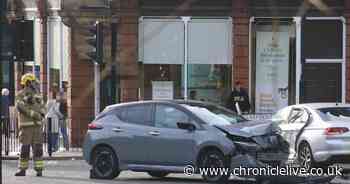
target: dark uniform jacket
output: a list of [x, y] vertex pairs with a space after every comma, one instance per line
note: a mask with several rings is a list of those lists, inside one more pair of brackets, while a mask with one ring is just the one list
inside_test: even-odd
[[235, 88], [232, 92], [229, 98], [227, 105], [228, 108], [236, 112], [237, 112], [235, 104], [238, 103], [240, 108], [242, 112], [249, 112], [250, 108], [250, 106], [248, 94], [245, 90], [246, 89], [241, 88], [240, 91], [237, 91]]

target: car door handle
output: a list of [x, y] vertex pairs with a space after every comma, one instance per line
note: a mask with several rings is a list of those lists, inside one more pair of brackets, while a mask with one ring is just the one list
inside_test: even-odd
[[160, 132], [156, 131], [152, 131], [148, 133], [151, 135], [156, 136], [160, 135]]
[[117, 128], [113, 128], [112, 131], [117, 132], [123, 132], [124, 130], [118, 127]]

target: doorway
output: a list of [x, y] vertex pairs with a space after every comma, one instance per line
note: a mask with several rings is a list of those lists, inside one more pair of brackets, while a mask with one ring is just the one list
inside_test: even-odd
[[302, 57], [301, 64], [302, 69], [301, 72], [300, 103], [322, 102], [344, 102], [345, 98], [345, 54], [344, 47], [345, 49], [344, 40], [345, 37], [344, 32], [344, 20], [340, 17], [309, 17], [302, 20], [301, 35], [302, 40], [301, 45], [302, 45], [301, 50]]

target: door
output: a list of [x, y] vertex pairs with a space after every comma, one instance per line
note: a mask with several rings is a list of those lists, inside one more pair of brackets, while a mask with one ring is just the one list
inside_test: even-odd
[[115, 148], [119, 154], [118, 156], [123, 163], [130, 164], [147, 164], [148, 156], [147, 152], [149, 149], [147, 145], [149, 140], [149, 132], [153, 130], [152, 116], [152, 112], [153, 104], [138, 104], [140, 105], [135, 105], [124, 107], [117, 111], [116, 113], [120, 120], [121, 121], [112, 125], [114, 126], [110, 128], [113, 133], [113, 144]]
[[286, 140], [288, 141], [290, 148], [290, 154], [292, 155], [296, 155], [295, 146], [296, 141], [300, 135], [301, 132], [306, 125], [306, 124], [309, 119], [309, 115], [305, 109], [301, 108], [292, 108], [290, 112], [286, 123], [280, 125], [280, 127]]
[[304, 66], [304, 95], [303, 93], [304, 98], [302, 98], [304, 103], [321, 102], [341, 102], [342, 98], [341, 97], [342, 65], [338, 63], [305, 63]]
[[194, 138], [195, 131], [184, 130], [177, 127], [177, 122], [191, 122], [191, 117], [183, 111], [173, 106], [167, 105], [158, 104], [155, 108], [155, 113], [154, 117], [155, 127], [152, 132], [148, 132], [153, 136], [150, 140], [150, 144], [147, 145], [148, 149], [150, 152], [150, 159], [153, 165], [181, 166], [193, 164], [195, 143]]
[[308, 17], [302, 21], [302, 31], [301, 38], [302, 42], [301, 57], [302, 61], [300, 96], [301, 103], [320, 102], [342, 102], [346, 98], [342, 95], [345, 94], [345, 55], [344, 51], [345, 45], [344, 27], [345, 25], [342, 18], [338, 17], [329, 18], [327, 19], [319, 17]]

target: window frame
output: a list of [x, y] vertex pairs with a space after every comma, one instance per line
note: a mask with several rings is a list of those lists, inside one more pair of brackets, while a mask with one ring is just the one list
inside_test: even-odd
[[[304, 59], [305, 63], [311, 63], [315, 64], [316, 63], [320, 64], [325, 63], [332, 63], [337, 64], [335, 63], [341, 64], [342, 75], [341, 88], [341, 102], [344, 103], [346, 102], [346, 90], [347, 86], [346, 81], [346, 70], [347, 64], [346, 60], [347, 54], [346, 48], [347, 40], [346, 42], [347, 36], [346, 37], [347, 31], [347, 23], [346, 18], [342, 16], [337, 16], [339, 17], [305, 17], [306, 20], [311, 21], [317, 21], [328, 20], [341, 21], [343, 25], [342, 30], [342, 58], [336, 59], [311, 58], [298, 58], [300, 59]], [[297, 98], [296, 102], [299, 103], [299, 90], [300, 86], [298, 78], [300, 78], [302, 73], [301, 69], [302, 67], [302, 63], [298, 63], [297, 66], [298, 70], [297, 71], [297, 76], [298, 76], [296, 81], [297, 83]], [[299, 43], [299, 47], [302, 47], [303, 43], [303, 42], [300, 37], [298, 39]], [[301, 33], [304, 27], [300, 26], [299, 25], [298, 30]]]
[[[305, 108], [299, 107], [295, 107], [291, 109], [289, 115], [288, 114], [287, 124], [294, 124], [301, 123], [300, 121], [298, 120], [303, 116], [304, 116], [305, 113], [308, 114], [307, 110]], [[293, 122], [291, 122], [291, 117], [294, 110], [302, 111], [301, 117], [300, 115], [297, 119], [293, 120]], [[306, 124], [304, 123], [302, 123], [302, 124]]]
[[[123, 110], [125, 114], [121, 116], [126, 116], [124, 117], [120, 117], [115, 113], [113, 114], [122, 121], [126, 123], [141, 126], [153, 127], [155, 126], [154, 117], [154, 104], [152, 103], [144, 103], [142, 104], [134, 104], [121, 107], [116, 110], [118, 111], [122, 111], [123, 114]], [[128, 114], [129, 108], [137, 107], [141, 107], [139, 106], [150, 106], [150, 122], [146, 124], [147, 123], [142, 123], [142, 124], [134, 122], [129, 121], [128, 118]]]
[[[344, 50], [344, 45], [346, 45], [346, 41], [344, 38], [344, 34], [346, 34], [346, 29], [343, 25], [342, 30], [342, 37], [343, 37], [341, 41], [342, 41], [341, 45], [342, 49], [341, 51], [342, 55], [338, 58], [328, 58], [330, 59], [319, 57], [311, 58], [305, 57], [305, 62], [308, 63], [341, 63], [345, 61], [345, 55], [346, 50]], [[313, 21], [340, 21], [342, 24], [345, 21], [343, 17], [306, 17], [305, 19], [310, 22]], [[304, 43], [305, 45], [305, 41], [303, 41]], [[303, 27], [302, 29], [304, 29]]]

